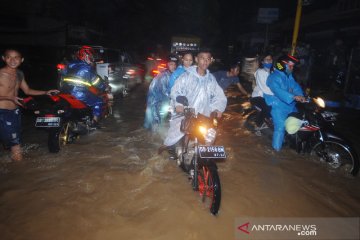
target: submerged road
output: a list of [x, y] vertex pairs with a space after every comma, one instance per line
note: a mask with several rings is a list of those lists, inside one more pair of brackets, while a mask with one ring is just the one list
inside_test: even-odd
[[238, 218], [284, 217], [360, 217], [360, 177], [348, 177], [340, 176], [308, 157], [299, 155], [290, 149], [285, 148], [281, 153], [274, 153], [271, 149], [269, 140], [255, 135], [244, 128], [240, 102], [230, 101], [222, 123], [218, 144], [225, 146], [228, 154], [226, 161], [217, 163], [222, 186], [222, 200], [219, 215], [214, 218], [202, 203], [198, 194], [192, 190], [186, 175], [172, 162], [168, 160], [166, 154], [158, 155], [157, 150], [162, 143], [162, 135], [151, 134], [142, 128], [145, 103], [146, 86], [140, 86], [127, 98], [117, 100], [114, 109], [114, 116], [103, 121], [104, 128], [82, 137], [73, 144], [67, 146], [57, 154], [49, 154], [46, 147], [46, 133], [33, 128], [25, 119], [23, 145], [25, 152], [25, 159], [20, 163], [8, 163], [7, 152], [0, 151], [0, 225], [1, 239], [47, 239], [117, 239], [235, 239]]

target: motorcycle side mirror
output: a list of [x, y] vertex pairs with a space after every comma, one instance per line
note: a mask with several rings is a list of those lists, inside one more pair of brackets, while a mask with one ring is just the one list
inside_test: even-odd
[[185, 96], [177, 96], [176, 98], [176, 102], [183, 104], [184, 106], [188, 106], [189, 105], [188, 100]]

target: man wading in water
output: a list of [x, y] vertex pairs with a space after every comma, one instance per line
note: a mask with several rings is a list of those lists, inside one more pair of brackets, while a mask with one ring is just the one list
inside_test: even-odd
[[14, 49], [6, 49], [2, 57], [6, 65], [0, 69], [0, 139], [6, 147], [11, 149], [11, 159], [17, 161], [22, 160], [22, 154], [20, 144], [21, 115], [18, 106], [22, 106], [21, 101], [22, 99], [18, 97], [18, 93], [19, 87], [27, 95], [42, 95], [55, 93], [59, 92], [56, 90], [43, 91], [31, 89], [26, 82], [22, 71], [17, 69], [24, 60], [20, 52]]

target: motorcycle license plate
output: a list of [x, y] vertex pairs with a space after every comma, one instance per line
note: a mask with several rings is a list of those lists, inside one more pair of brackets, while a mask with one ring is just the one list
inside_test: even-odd
[[225, 148], [222, 146], [200, 146], [198, 147], [199, 153], [200, 158], [207, 158], [218, 159], [222, 159], [226, 158]]
[[60, 125], [60, 117], [37, 117], [36, 120], [35, 126], [38, 127], [59, 127]]

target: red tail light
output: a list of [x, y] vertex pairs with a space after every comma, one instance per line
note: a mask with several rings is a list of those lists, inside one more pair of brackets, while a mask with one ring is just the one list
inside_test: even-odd
[[67, 67], [65, 66], [67, 65], [60, 63], [58, 64], [57, 65], [57, 70], [63, 70]]
[[160, 70], [160, 71], [165, 69], [167, 67], [165, 66], [160, 65], [156, 68], [159, 70]]

